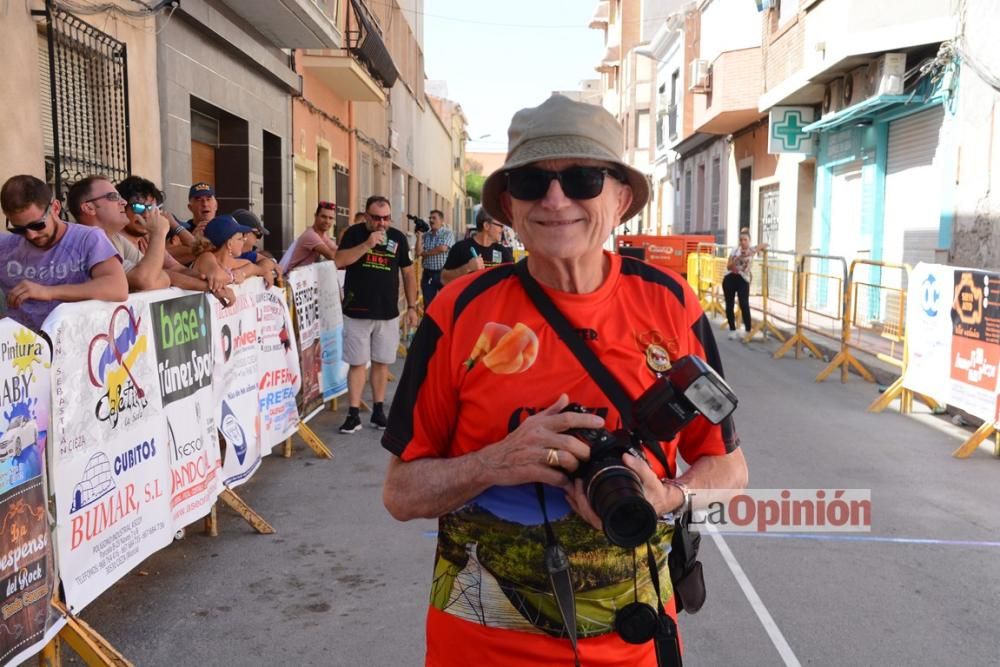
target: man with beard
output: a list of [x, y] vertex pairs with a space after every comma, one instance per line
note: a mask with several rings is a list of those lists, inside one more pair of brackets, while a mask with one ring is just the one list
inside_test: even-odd
[[349, 364], [348, 379], [349, 414], [340, 429], [340, 433], [354, 433], [362, 428], [359, 413], [367, 366], [370, 361], [373, 401], [371, 423], [374, 428], [384, 429], [387, 423], [383, 405], [387, 386], [390, 365], [395, 362], [399, 344], [399, 275], [402, 274], [407, 305], [406, 315], [408, 326], [415, 327], [418, 321], [416, 306], [417, 294], [416, 279], [407, 238], [399, 229], [392, 227], [391, 204], [385, 197], [376, 195], [366, 201], [367, 222], [353, 225], [345, 232], [335, 260], [338, 267], [346, 267], [343, 308], [344, 320], [343, 360]]
[[6, 217], [6, 228], [12, 234], [0, 236], [0, 289], [4, 292], [8, 309], [6, 315], [35, 330], [39, 330], [46, 317], [59, 303], [89, 300], [124, 301], [128, 295], [128, 285], [120, 258], [101, 230], [64, 222], [59, 217], [61, 205], [45, 182], [31, 175], [19, 175], [9, 178], [0, 191], [0, 205]]
[[441, 276], [441, 284], [447, 284], [460, 276], [504, 263], [511, 263], [515, 260], [510, 249], [502, 244], [504, 225], [491, 218], [487, 211], [481, 207], [476, 216], [476, 234], [455, 244], [448, 254]]

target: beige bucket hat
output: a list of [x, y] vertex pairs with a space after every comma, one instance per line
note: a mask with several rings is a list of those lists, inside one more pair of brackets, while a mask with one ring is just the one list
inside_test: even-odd
[[574, 101], [562, 95], [554, 94], [539, 106], [520, 110], [514, 116], [508, 131], [508, 151], [504, 165], [489, 176], [484, 183], [482, 194], [482, 204], [491, 217], [507, 225], [511, 224], [500, 204], [501, 195], [506, 189], [505, 171], [547, 159], [584, 158], [609, 162], [620, 167], [632, 189], [633, 201], [621, 220], [628, 220], [645, 206], [649, 197], [650, 187], [646, 175], [622, 161], [624, 138], [622, 127], [604, 107]]

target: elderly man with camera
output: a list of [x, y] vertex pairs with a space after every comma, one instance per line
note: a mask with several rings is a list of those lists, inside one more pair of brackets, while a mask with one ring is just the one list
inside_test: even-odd
[[416, 253], [422, 260], [421, 291], [425, 309], [429, 306], [442, 286], [441, 274], [450, 249], [454, 244], [454, 237], [450, 229], [444, 228], [444, 215], [442, 211], [435, 209], [429, 213], [429, 224], [421, 219], [414, 216], [408, 216], [415, 224], [415, 229], [417, 233]]
[[[384, 503], [397, 520], [439, 517], [438, 546], [427, 621], [426, 665], [680, 665], [681, 659], [675, 620], [678, 607], [696, 612], [704, 598], [700, 566], [691, 553], [696, 541], [676, 519], [689, 516], [691, 489], [739, 489], [746, 484], [746, 466], [730, 415], [737, 401], [723, 380], [714, 336], [694, 293], [679, 275], [602, 250], [613, 228], [644, 208], [650, 191], [644, 175], [621, 161], [622, 127], [602, 108], [555, 95], [538, 107], [518, 111], [511, 122], [506, 163], [484, 182], [483, 204], [493, 218], [514, 228], [530, 255], [525, 261], [463, 276], [441, 290], [414, 337], [382, 442], [392, 454], [384, 489]], [[678, 452], [690, 467], [677, 477]]]

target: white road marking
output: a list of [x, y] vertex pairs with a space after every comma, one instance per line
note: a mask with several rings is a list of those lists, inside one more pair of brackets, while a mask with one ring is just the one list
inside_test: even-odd
[[705, 525], [715, 544], [749, 602], [786, 666], [791, 667], [801, 667], [801, 664], [768, 611], [726, 542], [715, 526], [709, 523]]

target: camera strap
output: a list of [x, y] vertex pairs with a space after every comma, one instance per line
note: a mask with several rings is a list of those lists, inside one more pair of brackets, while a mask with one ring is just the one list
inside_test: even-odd
[[536, 482], [535, 487], [543, 518], [546, 536], [546, 545], [544, 553], [544, 563], [563, 624], [571, 643], [574, 655], [575, 667], [580, 667], [578, 648], [575, 596], [571, 570], [568, 555], [559, 543], [548, 518], [543, 485]]
[[[580, 336], [554, 303], [528, 271], [527, 257], [516, 264], [514, 271], [532, 302], [558, 336], [574, 355], [585, 370], [593, 379], [619, 412], [623, 428], [630, 431], [634, 426], [634, 419], [632, 411], [633, 400], [615, 377]], [[658, 441], [645, 441], [644, 444], [662, 465], [668, 477], [673, 477], [667, 458]]]

